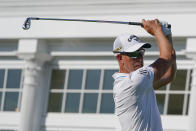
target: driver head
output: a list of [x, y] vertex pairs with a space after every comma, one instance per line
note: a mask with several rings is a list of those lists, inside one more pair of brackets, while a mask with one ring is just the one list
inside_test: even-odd
[[24, 30], [28, 30], [30, 28], [31, 24], [30, 18], [27, 18], [25, 21], [24, 25], [23, 23], [23, 28]]

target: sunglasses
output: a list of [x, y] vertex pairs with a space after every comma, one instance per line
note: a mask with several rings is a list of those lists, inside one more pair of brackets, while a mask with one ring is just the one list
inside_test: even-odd
[[138, 50], [134, 52], [120, 52], [120, 54], [128, 56], [132, 58], [134, 58], [143, 57], [145, 52], [145, 50], [143, 49], [139, 49], [141, 50]]

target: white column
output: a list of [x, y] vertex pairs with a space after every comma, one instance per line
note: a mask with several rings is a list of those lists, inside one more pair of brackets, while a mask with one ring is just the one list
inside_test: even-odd
[[47, 98], [46, 97], [49, 89], [47, 84], [48, 72], [49, 72], [44, 63], [52, 58], [45, 52], [47, 52], [47, 48], [43, 43], [39, 43], [38, 40], [32, 39], [23, 39], [19, 41], [18, 52], [18, 57], [25, 60], [25, 62], [24, 77], [23, 89], [20, 116], [19, 131], [41, 131], [41, 126], [44, 125], [44, 118], [45, 104], [47, 100]]
[[187, 57], [188, 57], [194, 60], [194, 66], [192, 76], [191, 90], [190, 95], [189, 110], [189, 122], [188, 129], [189, 127], [188, 131], [196, 131], [196, 38], [188, 38], [187, 41], [186, 51]]

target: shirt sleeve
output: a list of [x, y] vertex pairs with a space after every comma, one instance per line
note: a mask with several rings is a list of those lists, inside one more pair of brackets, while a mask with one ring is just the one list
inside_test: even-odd
[[150, 66], [146, 66], [148, 67], [145, 67], [148, 72], [149, 78], [150, 76], [150, 81], [153, 82], [154, 78], [154, 69]]
[[142, 88], [143, 91], [143, 88], [151, 88], [153, 87], [154, 71], [152, 67], [151, 66], [147, 66], [145, 67], [139, 68], [139, 69], [135, 71], [130, 74], [131, 80], [138, 89], [141, 88]]

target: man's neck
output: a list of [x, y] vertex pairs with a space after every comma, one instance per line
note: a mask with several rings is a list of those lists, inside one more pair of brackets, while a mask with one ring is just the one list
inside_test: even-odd
[[[137, 70], [138, 69], [140, 68], [135, 69], [131, 70], [129, 70], [129, 71], [123, 68], [120, 68], [119, 74], [120, 73], [128, 73], [128, 74], [132, 72]], [[141, 68], [144, 66], [140, 67]]]
[[125, 73], [129, 74], [130, 73], [134, 71], [130, 71], [123, 69], [125, 68], [120, 68], [120, 72], [118, 73]]

